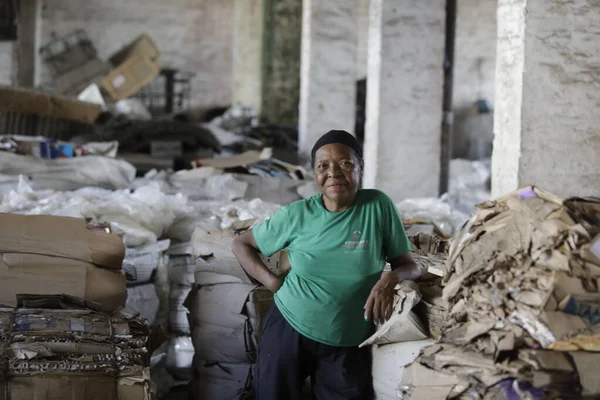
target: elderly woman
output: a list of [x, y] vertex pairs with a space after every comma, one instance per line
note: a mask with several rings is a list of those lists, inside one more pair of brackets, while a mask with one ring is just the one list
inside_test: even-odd
[[[304, 380], [310, 375], [314, 397], [318, 400], [372, 399], [371, 354], [368, 348], [359, 349], [358, 345], [372, 334], [376, 325], [384, 323], [393, 311], [394, 286], [402, 280], [418, 278], [419, 271], [410, 253], [410, 245], [397, 209], [391, 199], [381, 191], [359, 188], [363, 170], [362, 150], [355, 138], [347, 132], [334, 130], [322, 136], [313, 147], [312, 156], [315, 179], [321, 193], [284, 207], [269, 219], [234, 240], [233, 251], [244, 270], [274, 293], [275, 304], [266, 316], [258, 351], [258, 357], [254, 378], [257, 400], [300, 400]], [[282, 249], [287, 249], [292, 270], [284, 277], [276, 276], [260, 261], [259, 252], [268, 256]], [[391, 264], [392, 272], [381, 276], [386, 261]]]

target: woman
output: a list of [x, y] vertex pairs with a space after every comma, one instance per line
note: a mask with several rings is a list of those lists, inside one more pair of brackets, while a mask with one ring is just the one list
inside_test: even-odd
[[[381, 324], [390, 317], [393, 309], [394, 288], [401, 280], [418, 278], [419, 271], [410, 253], [410, 245], [395, 205], [383, 192], [358, 188], [363, 172], [362, 149], [354, 137], [345, 131], [333, 130], [321, 137], [314, 146], [311, 154], [316, 182], [321, 193], [284, 207], [269, 219], [235, 239], [232, 249], [244, 270], [274, 293], [275, 303], [265, 319], [254, 379], [257, 400], [300, 400], [304, 380], [310, 375], [314, 397], [318, 400], [372, 399], [371, 354], [369, 349], [356, 347], [372, 334], [376, 325]], [[291, 270], [286, 277], [278, 277], [261, 262], [259, 251], [268, 256], [282, 249], [288, 249]], [[381, 276], [386, 261], [391, 264], [392, 272]]]

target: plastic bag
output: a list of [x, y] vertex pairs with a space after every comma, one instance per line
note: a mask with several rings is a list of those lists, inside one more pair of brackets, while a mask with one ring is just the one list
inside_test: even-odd
[[167, 370], [176, 377], [182, 379], [190, 378], [193, 358], [195, 353], [191, 338], [188, 336], [179, 336], [171, 338], [169, 342], [167, 350], [166, 363]]

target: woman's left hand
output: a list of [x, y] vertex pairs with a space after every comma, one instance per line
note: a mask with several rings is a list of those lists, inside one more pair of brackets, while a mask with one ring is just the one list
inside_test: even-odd
[[377, 282], [371, 291], [364, 308], [365, 312], [364, 317], [366, 321], [373, 320], [375, 325], [382, 324], [390, 318], [392, 314], [394, 305], [395, 288], [398, 282], [398, 280], [391, 274], [386, 274]]

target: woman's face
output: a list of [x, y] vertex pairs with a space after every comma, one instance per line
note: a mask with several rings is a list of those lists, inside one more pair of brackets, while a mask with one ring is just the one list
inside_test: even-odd
[[353, 201], [358, 189], [363, 167], [361, 162], [351, 148], [343, 144], [335, 143], [323, 146], [315, 153], [314, 171], [316, 182], [322, 194], [330, 200], [337, 203], [343, 203], [347, 201]]

